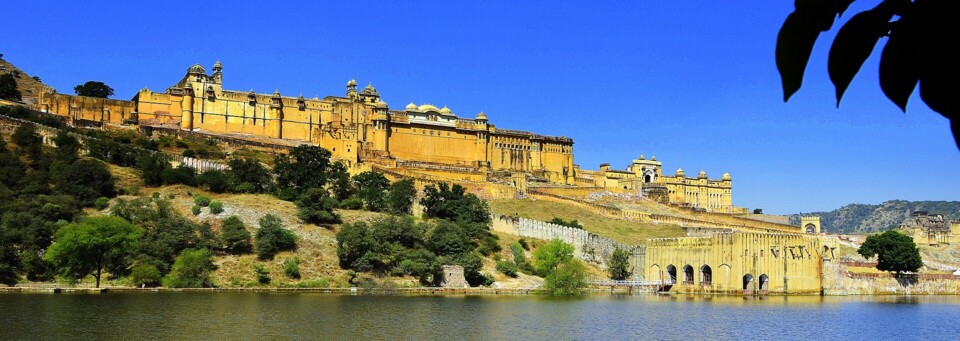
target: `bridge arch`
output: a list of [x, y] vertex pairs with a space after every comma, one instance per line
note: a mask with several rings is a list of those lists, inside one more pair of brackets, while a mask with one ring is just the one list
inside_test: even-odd
[[675, 266], [671, 264], [666, 267], [667, 278], [666, 276], [665, 280], [667, 281], [671, 283], [671, 284], [676, 283], [677, 277], [677, 270]]
[[683, 267], [683, 272], [684, 276], [683, 280], [685, 285], [693, 285], [694, 283], [694, 271], [692, 266], [688, 264]]
[[752, 294], [753, 292], [752, 283], [753, 285], [754, 277], [750, 274], [748, 273], [743, 276], [743, 287], [742, 287], [744, 294]]
[[758, 285], [760, 293], [763, 294], [767, 293], [769, 288], [768, 289], [769, 283], [769, 277], [765, 274], [761, 274], [758, 279]]
[[704, 264], [704, 265], [700, 267], [700, 276], [701, 280], [700, 281], [701, 285], [708, 286], [712, 285], [713, 272], [711, 267], [708, 265]]

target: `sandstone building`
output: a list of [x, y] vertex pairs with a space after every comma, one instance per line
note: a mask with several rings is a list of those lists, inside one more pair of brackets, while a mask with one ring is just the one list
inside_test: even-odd
[[616, 191], [642, 191], [662, 201], [711, 212], [743, 213], [732, 205], [732, 180], [728, 173], [718, 180], [710, 179], [701, 171], [696, 178], [687, 178], [681, 168], [673, 176], [663, 176], [659, 160], [640, 157], [624, 171], [611, 170], [607, 163], [596, 171], [579, 169], [574, 163], [572, 138], [497, 128], [483, 111], [467, 118], [459, 116], [447, 107], [409, 103], [399, 110], [389, 107], [376, 88], [369, 84], [361, 89], [354, 79], [346, 83], [345, 95], [320, 98], [283, 95], [276, 91], [271, 94], [224, 89], [224, 66], [218, 61], [209, 73], [199, 64], [189, 67], [182, 78], [163, 92], [142, 89], [129, 101], [63, 95], [52, 91], [39, 94], [39, 110], [65, 116], [76, 122], [104, 125], [135, 125], [233, 137], [286, 145], [309, 144], [322, 146], [354, 170], [363, 169], [360, 165], [377, 164], [444, 179], [481, 182], [493, 180], [512, 185], [522, 193], [530, 181], [530, 185], [596, 187]]

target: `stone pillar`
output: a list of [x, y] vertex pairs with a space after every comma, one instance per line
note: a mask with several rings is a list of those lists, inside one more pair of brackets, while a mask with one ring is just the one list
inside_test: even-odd
[[181, 105], [182, 109], [181, 118], [181, 129], [191, 131], [193, 130], [193, 116], [194, 96], [193, 89], [187, 86], [184, 90]]

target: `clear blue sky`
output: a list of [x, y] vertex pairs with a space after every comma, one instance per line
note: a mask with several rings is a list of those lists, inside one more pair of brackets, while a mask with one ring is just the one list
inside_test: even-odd
[[[852, 84], [839, 110], [835, 106], [834, 91], [826, 72], [826, 57], [836, 29], [821, 36], [809, 65], [803, 89], [785, 104], [773, 57], [777, 31], [794, 4], [789, 0], [738, 1], [524, 2], [400, 2], [356, 1], [280, 3], [191, 2], [188, 6], [172, 6], [171, 2], [135, 1], [106, 5], [96, 2], [13, 1], [4, 5], [5, 16], [0, 22], [0, 51], [6, 59], [65, 93], [86, 80], [101, 80], [114, 87], [118, 98], [129, 99], [143, 86], [160, 92], [180, 79], [191, 64], [224, 63], [225, 88], [308, 96], [343, 95], [345, 81], [355, 77], [362, 86], [371, 81], [394, 109], [411, 102], [450, 106], [460, 116], [472, 117], [482, 109], [498, 127], [574, 137], [576, 162], [585, 169], [596, 169], [603, 161], [621, 169], [640, 154], [658, 157], [669, 175], [680, 166], [691, 175], [703, 168], [713, 179], [728, 171], [734, 178], [734, 203], [781, 214], [833, 209], [848, 203], [879, 203], [886, 200], [960, 200], [960, 154], [952, 141], [947, 120], [926, 108], [915, 93], [904, 115], [882, 95], [877, 78], [877, 55], [867, 63]], [[840, 23], [875, 2], [857, 1]]]

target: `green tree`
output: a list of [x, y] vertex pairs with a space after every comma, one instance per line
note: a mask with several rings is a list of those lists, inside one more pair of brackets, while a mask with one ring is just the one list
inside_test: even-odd
[[301, 145], [291, 149], [289, 154], [279, 155], [275, 158], [274, 172], [276, 176], [278, 186], [298, 195], [310, 188], [324, 188], [335, 169], [330, 159], [331, 155], [330, 151], [317, 146]]
[[549, 274], [544, 279], [543, 292], [549, 295], [558, 296], [581, 295], [588, 286], [588, 283], [584, 280], [586, 271], [585, 266], [579, 260], [571, 259], [561, 263]]
[[[129, 200], [118, 198], [110, 209], [112, 214], [126, 219], [143, 228], [144, 233], [135, 257], [138, 262], [155, 265], [163, 273], [167, 273], [178, 255], [185, 249], [207, 248], [214, 244], [209, 233], [204, 230], [203, 226], [186, 219], [175, 210], [167, 200], [151, 198], [140, 198]], [[121, 272], [125, 269], [117, 269], [113, 272]]]
[[321, 188], [310, 188], [305, 191], [296, 202], [298, 209], [297, 215], [302, 221], [315, 224], [331, 224], [340, 222], [340, 216], [333, 211], [333, 208], [337, 206], [337, 202], [335, 198], [330, 197], [327, 191]]
[[101, 161], [93, 159], [81, 159], [75, 161], [53, 177], [57, 191], [64, 194], [73, 196], [79, 202], [85, 206], [93, 205], [96, 199], [100, 197], [114, 197], [114, 178], [105, 165]]
[[0, 99], [3, 99], [15, 101], [19, 101], [22, 99], [21, 94], [17, 86], [16, 78], [11, 74], [7, 73], [0, 76]]
[[357, 262], [365, 256], [368, 251], [372, 249], [375, 243], [369, 231], [368, 223], [361, 221], [353, 224], [344, 224], [340, 230], [336, 235], [337, 245], [337, 253], [340, 266], [345, 269], [357, 269], [361, 265]]
[[192, 186], [196, 185], [196, 172], [194, 168], [184, 164], [182, 164], [176, 168], [164, 168], [161, 172], [160, 176], [162, 183], [166, 185], [181, 184]]
[[79, 156], [79, 152], [81, 148], [80, 142], [74, 137], [64, 130], [60, 130], [54, 138], [53, 141], [56, 146], [55, 153], [57, 161], [58, 160], [70, 163], [76, 160]]
[[558, 239], [555, 239], [550, 242], [536, 249], [533, 253], [534, 266], [538, 275], [545, 277], [554, 271], [560, 264], [572, 259], [575, 250], [573, 245], [564, 242]]
[[568, 227], [580, 229], [583, 229], [583, 225], [579, 223], [576, 219], [570, 221], [566, 221], [561, 218], [557, 217], [554, 217], [550, 222], [549, 220], [550, 223]]
[[147, 186], [158, 186], [163, 184], [163, 173], [167, 170], [171, 168], [171, 166], [167, 157], [160, 153], [144, 153], [136, 158], [136, 167], [141, 173], [141, 177]]
[[[880, 86], [884, 94], [905, 113], [909, 98], [918, 84], [921, 98], [930, 108], [950, 120], [956, 144], [960, 148], [960, 98], [956, 95], [960, 90], [960, 66], [952, 52], [955, 47], [956, 19], [960, 13], [960, 3], [952, 1], [916, 0], [881, 0], [876, 7], [854, 15], [839, 30], [829, 52], [828, 73], [835, 87], [838, 106], [849, 85], [881, 38], [889, 37], [881, 52], [879, 72]], [[820, 33], [831, 29], [836, 18], [844, 13], [853, 0], [797, 0], [795, 4], [795, 11], [788, 16], [778, 34], [776, 53], [776, 63], [782, 79], [785, 102], [801, 87], [805, 69], [815, 43]]]
[[135, 286], [149, 286], [151, 287], [160, 285], [163, 277], [159, 270], [156, 266], [149, 264], [140, 264], [133, 267], [131, 271], [130, 278]]
[[883, 271], [894, 271], [898, 275], [904, 272], [916, 272], [923, 265], [920, 253], [912, 238], [893, 230], [889, 230], [881, 234], [868, 236], [858, 250], [859, 254], [867, 258], [871, 258], [876, 255], [878, 260], [877, 269]]
[[74, 89], [75, 93], [79, 96], [95, 97], [102, 98], [107, 98], [114, 95], [114, 89], [110, 87], [104, 83], [99, 81], [89, 81], [83, 84], [75, 86]]
[[263, 193], [272, 186], [272, 177], [270, 173], [260, 162], [253, 158], [231, 158], [228, 163], [230, 168], [227, 172], [231, 179], [231, 183], [234, 191], [238, 191], [237, 188], [244, 184], [249, 184], [252, 193]]
[[163, 280], [164, 286], [174, 288], [213, 287], [213, 283], [209, 277], [214, 268], [211, 251], [205, 249], [186, 249], [181, 252], [173, 265], [171, 270]]
[[230, 178], [228, 174], [222, 171], [211, 169], [212, 170], [207, 170], [200, 174], [196, 179], [196, 183], [214, 193], [223, 193], [230, 189]]
[[291, 251], [296, 249], [296, 236], [289, 230], [283, 228], [280, 218], [272, 214], [268, 214], [259, 219], [260, 229], [256, 232], [255, 241], [256, 250], [259, 259], [264, 260], [272, 259], [279, 251]]
[[41, 137], [37, 132], [35, 126], [32, 124], [21, 124], [16, 128], [11, 136], [11, 141], [24, 150], [28, 151], [39, 150], [42, 145], [42, 141]]
[[301, 277], [299, 265], [301, 260], [297, 257], [292, 257], [285, 260], [283, 264], [284, 268], [284, 272], [287, 277], [293, 279], [300, 279]]
[[396, 181], [389, 186], [387, 200], [388, 212], [395, 214], [412, 214], [412, 206], [416, 198], [417, 192], [411, 180], [405, 180]]
[[48, 249], [44, 258], [52, 263], [65, 276], [78, 279], [93, 274], [96, 280], [96, 287], [99, 287], [103, 269], [109, 266], [115, 267], [121, 264], [125, 264], [129, 261], [129, 257], [138, 245], [140, 237], [143, 233], [142, 229], [119, 217], [108, 216], [87, 217], [77, 223], [66, 225], [57, 232], [53, 243]]
[[359, 197], [362, 199], [367, 210], [377, 212], [382, 211], [386, 209], [386, 192], [391, 183], [380, 173], [369, 171], [365, 171], [354, 176], [353, 180], [356, 184]]
[[628, 251], [618, 248], [613, 252], [608, 260], [608, 270], [610, 274], [610, 278], [614, 280], [624, 280], [631, 275], [629, 260], [630, 254]]
[[484, 224], [490, 224], [489, 206], [486, 203], [471, 193], [467, 193], [465, 188], [457, 184], [450, 186], [446, 183], [441, 183], [437, 186], [429, 185], [424, 190], [425, 195], [421, 202], [425, 209], [425, 213], [426, 217], [445, 219], [453, 221], [461, 221]]
[[225, 249], [228, 253], [235, 254], [251, 253], [253, 246], [251, 240], [251, 234], [246, 228], [242, 221], [236, 216], [231, 216], [223, 221], [221, 228], [221, 237]]

